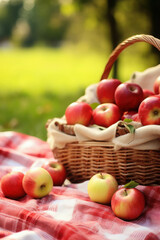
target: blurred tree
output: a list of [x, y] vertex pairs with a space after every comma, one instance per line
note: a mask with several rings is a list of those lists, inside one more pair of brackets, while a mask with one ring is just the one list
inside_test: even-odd
[[12, 33], [12, 30], [16, 22], [19, 17], [20, 11], [22, 7], [22, 3], [23, 4], [21, 0], [13, 0], [15, 1], [2, 2], [0, 6], [0, 41], [2, 41], [6, 40], [10, 38]]
[[[148, 6], [149, 12], [148, 12], [151, 23], [151, 28], [150, 33], [154, 36], [160, 39], [160, 1], [158, 0], [148, 0]], [[159, 63], [160, 61], [160, 55], [158, 51], [153, 46], [153, 49], [152, 49], [156, 55], [157, 59], [157, 63]]]
[[[122, 0], [124, 1], [116, 0], [55, 0], [0, 0], [0, 40], [8, 39], [12, 38], [24, 46], [30, 46], [40, 41], [55, 46], [59, 45], [67, 39], [76, 43], [84, 39], [90, 43], [90, 45], [94, 44], [100, 48], [106, 49], [110, 51], [117, 46], [119, 42], [132, 35], [141, 33], [152, 34], [160, 38], [160, 34], [159, 30], [160, 20], [159, 16], [160, 2], [159, 0], [141, 0], [137, 1], [133, 0]], [[103, 40], [106, 40], [106, 46], [103, 45]], [[115, 69], [115, 75], [116, 73], [116, 67]]]
[[68, 27], [68, 22], [61, 13], [60, 10], [60, 4], [58, 0], [44, 0], [46, 1], [40, 0], [35, 0], [35, 1], [31, 8], [29, 8], [28, 4], [28, 0], [24, 0], [23, 3], [23, 7], [21, 15], [21, 19], [25, 20], [29, 25], [30, 29], [30, 31], [28, 35], [21, 45], [25, 46], [32, 45], [36, 43], [38, 41], [44, 42], [48, 44], [53, 46], [57, 46], [64, 39], [66, 31]]
[[[117, 3], [117, 0], [98, 0], [100, 1], [92, 0], [76, 0], [79, 6], [79, 9], [82, 13], [83, 14], [84, 9], [89, 9], [89, 6], [94, 6], [94, 10], [96, 13], [97, 24], [98, 26], [102, 25], [104, 26], [103, 30], [104, 32], [104, 36], [106, 40], [110, 40], [108, 41], [110, 42], [106, 41], [106, 45], [105, 47], [106, 49], [110, 47], [111, 48], [109, 52], [114, 49], [117, 45], [119, 43], [120, 39], [119, 35], [120, 35], [118, 28], [117, 23], [115, 16], [116, 7]], [[114, 65], [113, 77], [117, 78], [117, 60], [116, 63]], [[96, 35], [97, 32], [97, 31], [98, 30], [94, 29]]]
[[147, 8], [150, 9], [149, 14], [150, 14], [150, 18], [152, 23], [151, 28], [151, 33], [156, 37], [160, 38], [160, 1], [158, 0], [148, 0], [149, 7]]
[[[110, 30], [111, 41], [112, 45], [112, 49], [114, 49], [118, 44], [120, 40], [120, 33], [118, 28], [117, 23], [115, 16], [116, 6], [117, 0], [108, 0], [108, 5], [106, 9], [106, 22], [110, 23], [109, 24]], [[113, 76], [114, 78], [118, 78], [117, 73], [118, 63], [118, 59], [114, 64], [113, 72]]]

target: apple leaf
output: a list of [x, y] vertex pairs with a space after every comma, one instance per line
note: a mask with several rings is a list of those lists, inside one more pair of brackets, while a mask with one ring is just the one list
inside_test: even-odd
[[127, 123], [129, 123], [133, 121], [133, 120], [129, 118], [125, 118], [123, 121]]
[[135, 132], [135, 127], [134, 126], [130, 124], [126, 124], [126, 128], [128, 129], [130, 133], [134, 134]]
[[124, 185], [124, 188], [134, 188], [140, 184], [134, 181], [130, 181], [130, 182]]
[[99, 103], [95, 103], [97, 102], [90, 104], [91, 108], [94, 109], [99, 105]]

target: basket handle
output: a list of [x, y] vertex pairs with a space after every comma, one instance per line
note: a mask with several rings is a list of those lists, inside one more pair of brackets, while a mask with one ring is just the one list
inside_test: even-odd
[[150, 44], [157, 48], [160, 52], [160, 40], [150, 35], [141, 34], [139, 35], [135, 35], [131, 37], [128, 38], [118, 45], [113, 51], [110, 56], [100, 80], [108, 78], [108, 76], [111, 70], [112, 66], [118, 57], [121, 52], [127, 47], [137, 42], [145, 42]]

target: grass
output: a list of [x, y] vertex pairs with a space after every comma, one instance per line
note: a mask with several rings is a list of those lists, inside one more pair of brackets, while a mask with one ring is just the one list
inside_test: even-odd
[[[60, 117], [63, 115], [68, 104], [74, 101], [84, 94], [85, 88], [90, 84], [98, 82], [102, 73], [108, 57], [107, 53], [98, 52], [84, 49], [68, 48], [58, 48], [60, 49], [34, 47], [36, 48], [24, 49], [0, 49], [0, 64], [1, 68], [0, 75], [0, 131], [5, 131], [10, 130], [24, 133], [38, 137], [44, 140], [47, 138], [45, 126], [48, 119], [55, 117]], [[132, 47], [125, 57], [122, 56], [120, 64], [120, 80], [126, 81], [134, 70], [143, 70], [147, 67], [150, 67], [152, 63], [142, 62], [142, 58], [135, 54], [133, 59]], [[136, 51], [139, 52], [139, 47]]]
[[40, 94], [44, 92], [55, 92], [58, 94], [72, 93], [85, 86], [89, 83], [93, 83], [93, 82], [98, 80], [104, 64], [104, 58], [99, 55], [95, 53], [86, 53], [86, 54], [70, 49], [71, 50], [65, 49], [37, 48], [31, 49], [15, 49], [8, 51], [0, 51], [1, 58], [0, 63], [2, 68], [1, 75], [2, 86], [3, 90], [12, 91], [18, 88], [18, 91], [22, 91], [28, 92], [32, 94]]
[[101, 56], [96, 53], [84, 53], [71, 49], [36, 48], [30, 49], [12, 49], [0, 50], [0, 64], [1, 68], [0, 77], [1, 86], [0, 91], [0, 131], [5, 131], [10, 130], [22, 132], [31, 135], [36, 136], [42, 139], [46, 140], [46, 134], [45, 123], [50, 118], [63, 116], [67, 105], [83, 95], [85, 87], [98, 81], [104, 66], [104, 56]]

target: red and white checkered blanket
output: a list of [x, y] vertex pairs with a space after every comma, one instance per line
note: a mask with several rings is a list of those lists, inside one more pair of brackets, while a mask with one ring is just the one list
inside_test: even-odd
[[[52, 240], [50, 239], [59, 240], [120, 240], [156, 240], [160, 239], [160, 186], [148, 187], [150, 186], [138, 186], [138, 188], [144, 192], [146, 200], [146, 206], [144, 212], [137, 220], [131, 221], [124, 221], [114, 216], [110, 206], [96, 203], [90, 201], [87, 192], [87, 182], [79, 184], [74, 184], [63, 187], [53, 187], [53, 189], [49, 195], [41, 199], [34, 199], [28, 196], [27, 195], [19, 200], [6, 199], [0, 189], [0, 239], [34, 240]], [[28, 170], [32, 165], [39, 166], [45, 161], [47, 161], [53, 157], [51, 152], [47, 143], [37, 138], [19, 133], [13, 132], [2, 132], [0, 135], [0, 178], [5, 174], [13, 170], [18, 170], [24, 172]]]

